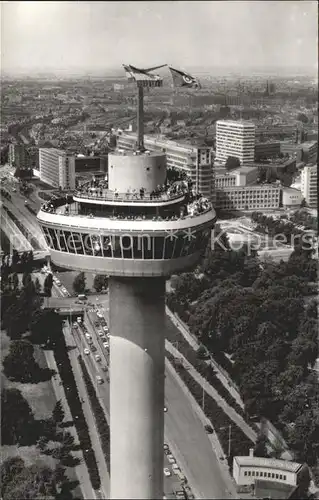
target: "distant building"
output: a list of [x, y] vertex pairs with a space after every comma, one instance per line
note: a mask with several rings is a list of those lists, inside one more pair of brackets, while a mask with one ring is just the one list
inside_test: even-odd
[[10, 144], [9, 146], [8, 157], [8, 162], [10, 166], [15, 166], [13, 167], [23, 169], [27, 169], [31, 168], [31, 163], [29, 154], [27, 148], [22, 144]]
[[[212, 148], [205, 146], [198, 146], [190, 144], [172, 141], [167, 139], [160, 139], [150, 136], [144, 136], [144, 143], [146, 148], [153, 152], [164, 152], [166, 155], [167, 167], [179, 169], [185, 172], [192, 180], [195, 188], [206, 197], [210, 199], [214, 196], [214, 176]], [[117, 138], [117, 149], [130, 150], [135, 149], [137, 137], [135, 133], [118, 133]]]
[[282, 203], [283, 207], [287, 209], [292, 208], [296, 208], [300, 207], [303, 197], [301, 190], [290, 187], [283, 187], [282, 190]]
[[281, 152], [285, 154], [287, 153], [292, 155], [296, 158], [297, 162], [313, 163], [317, 163], [318, 153], [318, 141], [309, 141], [296, 144], [297, 143], [290, 143], [283, 140], [280, 144], [280, 148]]
[[279, 208], [281, 199], [281, 188], [279, 185], [269, 184], [261, 184], [259, 185], [225, 187], [222, 189], [216, 189], [215, 208], [228, 211], [235, 210], [248, 210], [271, 209]]
[[54, 187], [64, 189], [69, 189], [71, 190], [75, 188], [75, 161], [74, 156], [66, 153], [65, 151], [54, 148], [39, 148], [39, 162], [40, 180]]
[[92, 174], [96, 173], [103, 172], [107, 173], [108, 158], [106, 154], [106, 156], [87, 156], [79, 155], [75, 157], [75, 174], [89, 173], [93, 173]]
[[311, 207], [317, 207], [317, 175], [318, 165], [309, 165], [311, 166], [306, 166], [302, 169], [301, 174], [301, 192], [307, 203]]
[[215, 185], [216, 189], [224, 188], [225, 187], [244, 186], [256, 183], [258, 176], [258, 167], [253, 167], [243, 166], [237, 169], [227, 171], [225, 167], [219, 167], [215, 166]]
[[241, 164], [251, 163], [254, 161], [255, 151], [255, 125], [251, 122], [242, 120], [238, 121], [226, 120], [219, 120], [216, 124], [216, 160], [221, 162], [226, 163], [228, 157], [230, 156], [238, 158]]
[[[258, 489], [265, 491], [267, 488], [267, 494], [264, 493], [264, 498], [289, 498], [292, 492], [307, 474], [309, 478], [308, 466], [299, 463], [269, 458], [254, 457], [251, 452], [250, 456], [235, 456], [233, 460], [233, 477], [236, 483], [237, 492], [244, 491], [245, 487], [253, 486], [255, 490], [258, 482]], [[277, 490], [274, 497], [271, 492], [275, 492], [276, 488], [277, 483]], [[259, 492], [257, 498], [261, 498]], [[286, 487], [281, 488], [282, 484]]]
[[264, 142], [256, 143], [255, 146], [255, 161], [259, 161], [266, 158], [272, 159], [278, 157], [281, 152], [280, 147], [280, 142], [278, 141], [270, 141], [268, 142]]
[[113, 86], [113, 90], [116, 91], [121, 91], [125, 89], [125, 85], [124, 84], [114, 83]]

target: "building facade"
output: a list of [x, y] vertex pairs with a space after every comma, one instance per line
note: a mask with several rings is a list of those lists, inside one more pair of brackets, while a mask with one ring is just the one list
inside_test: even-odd
[[221, 162], [226, 163], [227, 159], [229, 156], [238, 158], [241, 164], [253, 163], [255, 155], [255, 125], [251, 122], [242, 120], [238, 121], [226, 120], [219, 120], [216, 124], [216, 160]]
[[75, 156], [64, 153], [59, 155], [59, 187], [64, 190], [75, 190]]
[[298, 483], [298, 479], [301, 473], [304, 473], [304, 468], [302, 464], [288, 461], [250, 456], [235, 456], [233, 460], [233, 477], [235, 480], [237, 486], [252, 485], [254, 484], [256, 479], [260, 479], [273, 482], [281, 482], [295, 487]]
[[224, 187], [244, 186], [256, 183], [258, 176], [258, 167], [248, 167], [244, 166], [237, 169], [227, 171], [225, 167], [215, 167], [215, 184], [216, 190], [226, 188]]
[[317, 177], [318, 165], [306, 165], [301, 172], [301, 190], [302, 194], [305, 199], [307, 204], [311, 207], [317, 207], [318, 200], [317, 199], [318, 188], [317, 183]]
[[269, 158], [272, 159], [278, 157], [281, 152], [280, 147], [280, 143], [278, 140], [277, 142], [273, 141], [269, 141], [267, 142], [260, 142], [255, 144], [255, 161], [259, 161], [263, 159]]
[[[144, 141], [145, 147], [152, 152], [165, 152], [167, 161], [167, 167], [175, 168], [184, 171], [190, 177], [194, 184], [195, 189], [200, 192], [205, 196], [211, 200], [214, 196], [214, 174], [212, 148], [205, 146], [198, 147], [188, 144], [184, 144], [164, 139], [159, 139], [149, 136], [145, 136]], [[137, 136], [133, 133], [118, 133], [117, 138], [117, 148], [125, 150], [132, 150], [136, 147]]]
[[8, 157], [8, 162], [10, 166], [14, 166], [16, 168], [23, 169], [27, 169], [31, 168], [31, 160], [28, 151], [24, 145], [22, 144], [10, 144], [9, 146]]
[[258, 185], [224, 187], [224, 188], [216, 191], [215, 208], [222, 210], [251, 210], [279, 208], [281, 200], [281, 190], [280, 186], [269, 184], [262, 184]]
[[54, 187], [64, 189], [69, 189], [71, 190], [75, 188], [75, 163], [74, 156], [66, 153], [65, 151], [54, 148], [39, 148], [39, 162], [40, 180]]
[[107, 156], [85, 156], [79, 155], [75, 157], [75, 174], [89, 173], [93, 173], [92, 174], [96, 173], [103, 172], [107, 173]]
[[300, 207], [303, 197], [301, 190], [290, 187], [283, 187], [282, 190], [282, 204], [284, 208], [296, 208]]

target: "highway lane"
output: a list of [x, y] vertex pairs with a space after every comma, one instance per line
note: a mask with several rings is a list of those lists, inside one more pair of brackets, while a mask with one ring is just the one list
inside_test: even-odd
[[189, 483], [193, 490], [196, 498], [226, 499], [231, 497], [228, 491], [227, 486], [221, 473], [220, 466], [214, 451], [206, 433], [202, 423], [190, 404], [189, 400], [182, 390], [178, 381], [170, 369], [166, 369], [165, 392], [165, 398], [167, 402], [168, 410], [165, 416], [165, 434], [166, 438], [170, 444], [181, 467], [188, 479]]

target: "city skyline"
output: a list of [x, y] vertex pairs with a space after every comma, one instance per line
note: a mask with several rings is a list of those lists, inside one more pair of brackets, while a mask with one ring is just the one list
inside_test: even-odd
[[291, 68], [306, 68], [317, 72], [317, 3], [312, 1], [285, 1], [173, 2], [38, 2], [2, 2], [2, 71], [7, 73], [48, 71], [72, 73], [110, 71], [121, 67], [122, 63], [132, 62], [138, 66], [166, 63], [185, 68], [208, 68], [212, 71], [218, 68], [231, 68], [236, 71], [244, 71], [250, 68], [277, 68], [284, 72]]

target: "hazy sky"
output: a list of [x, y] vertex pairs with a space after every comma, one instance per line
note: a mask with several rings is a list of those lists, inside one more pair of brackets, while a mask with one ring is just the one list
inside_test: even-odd
[[257, 67], [289, 66], [314, 68], [317, 64], [318, 28], [317, 1], [241, 1], [164, 1], [127, 2], [43, 1], [1, 2], [1, 34], [2, 55], [1, 65], [3, 71], [28, 70], [101, 70], [120, 67], [123, 62], [139, 66], [167, 63], [185, 69], [196, 66], [207, 67], [221, 66], [238, 68]]

